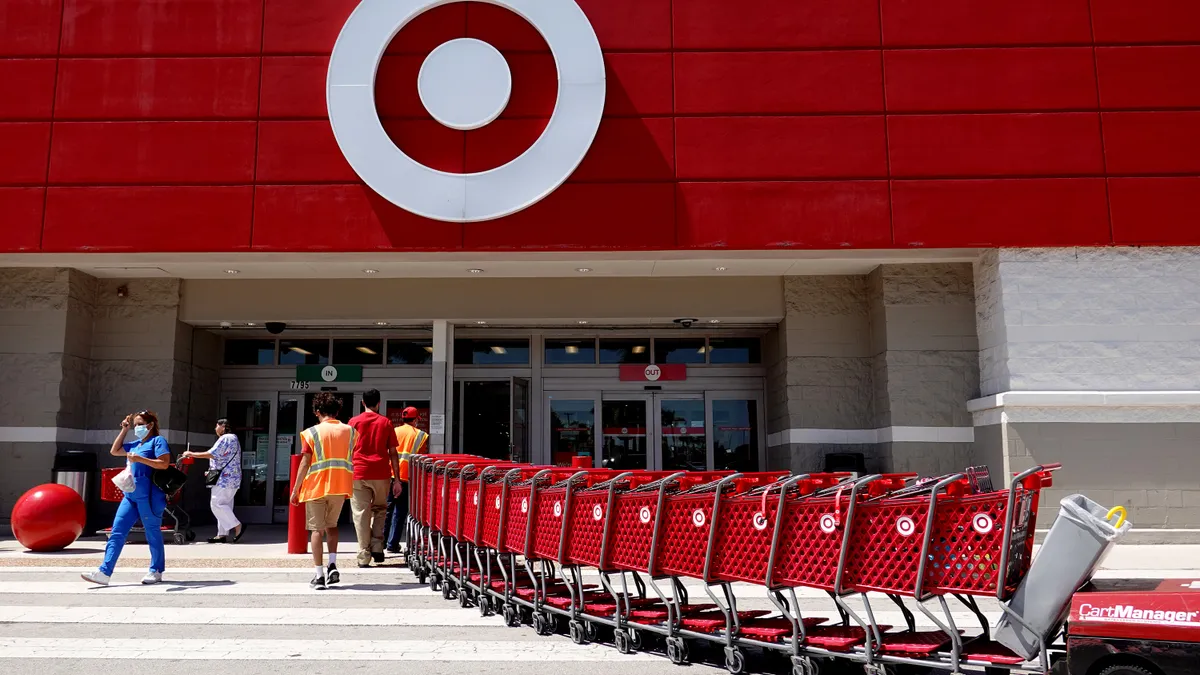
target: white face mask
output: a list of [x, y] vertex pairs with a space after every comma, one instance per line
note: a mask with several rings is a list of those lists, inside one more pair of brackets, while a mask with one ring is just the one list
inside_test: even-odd
[[137, 425], [134, 429], [134, 433], [135, 437], [139, 440], [144, 440], [148, 436], [149, 430], [146, 425]]

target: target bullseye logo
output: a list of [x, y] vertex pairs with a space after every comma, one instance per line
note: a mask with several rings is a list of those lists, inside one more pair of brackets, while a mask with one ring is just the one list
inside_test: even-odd
[[652, 516], [650, 508], [644, 505], [639, 512], [639, 519], [642, 524], [648, 524], [650, 521]]
[[594, 505], [592, 512], [592, 516], [595, 521], [600, 521], [603, 517], [603, 508], [599, 505]]
[[[603, 56], [593, 27], [574, 0], [480, 0], [516, 13], [538, 30], [550, 48], [557, 70], [558, 83], [555, 107], [542, 135], [516, 159], [489, 171], [461, 174], [443, 172], [421, 164], [395, 145], [382, 126], [375, 104], [375, 80], [381, 58], [394, 36], [423, 12], [445, 4], [448, 0], [362, 0], [344, 24], [331, 54], [326, 89], [329, 118], [338, 146], [360, 179], [388, 201], [414, 214], [446, 222], [476, 222], [501, 218], [533, 205], [558, 188], [576, 169], [593, 143], [603, 113], [606, 83]], [[493, 121], [507, 105], [513, 80], [506, 60], [494, 47], [474, 38], [459, 38], [441, 44], [426, 57], [418, 76], [418, 95], [432, 118], [451, 129], [477, 129]]]
[[696, 509], [692, 515], [692, 520], [693, 524], [697, 527], [703, 527], [706, 522], [706, 517], [704, 512], [700, 509]]
[[896, 522], [896, 531], [902, 536], [907, 538], [915, 533], [915, 523], [911, 517], [907, 516], [900, 516]]
[[528, 511], [528, 500], [527, 498], [523, 498], [521, 504], [521, 512], [523, 513], [527, 513]]
[[766, 529], [768, 525], [768, 521], [765, 515], [761, 512], [756, 512], [753, 516], [752, 523], [755, 529], [759, 531], [762, 531]]
[[836, 530], [837, 522], [835, 518], [832, 514], [825, 514], [820, 517], [819, 524], [820, 530], [826, 534], [831, 534]]
[[994, 522], [990, 515], [983, 513], [975, 515], [972, 519], [972, 527], [978, 534], [985, 535], [990, 533], [994, 528]]
[[553, 513], [555, 517], [561, 517], [563, 508], [561, 502], [555, 502], [553, 508]]

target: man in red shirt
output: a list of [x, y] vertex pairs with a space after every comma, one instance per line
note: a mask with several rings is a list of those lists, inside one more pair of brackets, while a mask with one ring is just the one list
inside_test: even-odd
[[384, 562], [384, 540], [383, 536], [389, 493], [401, 487], [398, 481], [393, 487], [392, 476], [399, 475], [399, 465], [396, 450], [398, 444], [391, 421], [377, 412], [381, 398], [378, 390], [373, 389], [364, 393], [362, 402], [366, 411], [351, 419], [349, 424], [357, 433], [352, 459], [353, 467], [353, 490], [351, 498], [351, 510], [358, 543], [358, 567], [368, 567], [372, 561], [380, 563]]

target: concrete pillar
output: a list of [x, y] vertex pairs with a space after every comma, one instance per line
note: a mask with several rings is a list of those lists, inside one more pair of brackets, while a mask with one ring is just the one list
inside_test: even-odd
[[1009, 474], [1045, 462], [1063, 462], [1064, 468], [1055, 476], [1055, 489], [1043, 498], [1039, 527], [1047, 527], [1062, 495], [1079, 491], [1106, 505], [1125, 505], [1137, 528], [1200, 529], [1200, 336], [1200, 248], [1156, 248], [1002, 249], [985, 252], [975, 264], [977, 316], [982, 397], [972, 402], [977, 451], [997, 473]]
[[[452, 443], [448, 443], [448, 435], [452, 427], [453, 403], [452, 399], [453, 385], [453, 325], [444, 320], [433, 321], [433, 355], [430, 410], [430, 452], [435, 453], [445, 453]], [[438, 423], [439, 418], [441, 422], [440, 430]]]
[[41, 268], [0, 269], [0, 420], [0, 501], [0, 521], [6, 523], [16, 500], [27, 488], [48, 481], [56, 450], [82, 447], [85, 439], [95, 279], [76, 270]]
[[882, 265], [868, 275], [868, 297], [871, 331], [872, 376], [874, 387], [875, 424], [884, 455], [890, 457], [892, 471], [938, 475], [961, 470], [972, 462], [973, 429], [966, 402], [978, 396], [978, 344], [975, 325], [975, 307], [971, 263]]

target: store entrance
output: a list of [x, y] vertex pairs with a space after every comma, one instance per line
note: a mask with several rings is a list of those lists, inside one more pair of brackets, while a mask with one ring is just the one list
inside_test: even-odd
[[624, 470], [722, 470], [755, 471], [760, 465], [762, 416], [761, 395], [754, 393], [703, 392], [683, 393], [592, 393], [565, 392], [547, 394], [548, 443], [551, 463], [568, 467], [575, 456], [589, 456], [596, 467]]
[[454, 393], [457, 413], [453, 416], [453, 446], [457, 452], [469, 453], [491, 459], [524, 462], [530, 461], [530, 448], [528, 428], [530, 382], [528, 378], [511, 377], [497, 380], [468, 380], [454, 382]]
[[[222, 416], [229, 419], [231, 430], [238, 438], [242, 449], [242, 483], [234, 503], [238, 519], [255, 524], [286, 523], [290, 490], [290, 457], [301, 452], [299, 437], [301, 431], [317, 424], [318, 420], [311, 407], [317, 391], [287, 391], [226, 397], [222, 405]], [[383, 392], [380, 412], [398, 425], [403, 408], [412, 406], [418, 410], [417, 426], [428, 432], [429, 399], [427, 395]], [[361, 392], [338, 391], [333, 393], [342, 403], [338, 419], [345, 422], [362, 411]]]

